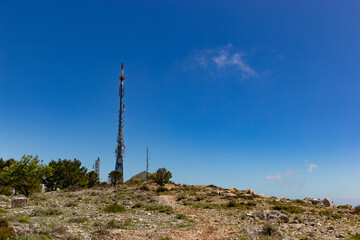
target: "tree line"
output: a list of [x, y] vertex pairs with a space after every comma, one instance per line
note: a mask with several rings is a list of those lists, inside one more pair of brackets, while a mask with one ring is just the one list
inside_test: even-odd
[[100, 183], [98, 174], [94, 171], [88, 172], [87, 167], [81, 166], [81, 162], [75, 158], [74, 160], [60, 159], [57, 161], [52, 160], [46, 166], [41, 159], [40, 161], [38, 156], [24, 155], [20, 160], [10, 159], [5, 161], [0, 157], [0, 194], [6, 195], [10, 195], [14, 192], [28, 196], [35, 192], [40, 192], [42, 189], [42, 185], [44, 186], [46, 191], [54, 191], [58, 189], [64, 189], [72, 187], [84, 188], [86, 187], [90, 188]]
[[[25, 155], [19, 160], [16, 160], [12, 158], [6, 161], [0, 158], [0, 195], [22, 194], [27, 197], [36, 192], [41, 192], [44, 185], [45, 191], [54, 191], [62, 189], [67, 189], [90, 188], [100, 183], [98, 174], [94, 171], [88, 172], [87, 168], [83, 166], [80, 161], [75, 158], [74, 160], [60, 159], [57, 161], [52, 160], [48, 164], [44, 164], [42, 160], [39, 160], [39, 156]], [[162, 186], [167, 183], [172, 176], [172, 173], [164, 168], [159, 168], [157, 172], [149, 174], [149, 179]], [[121, 182], [122, 174], [118, 171], [113, 171], [108, 174], [110, 184], [114, 186]]]

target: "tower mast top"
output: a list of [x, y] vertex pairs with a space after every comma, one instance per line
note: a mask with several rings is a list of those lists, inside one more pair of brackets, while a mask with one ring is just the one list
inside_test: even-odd
[[121, 76], [119, 78], [121, 81], [122, 84], [125, 78], [123, 75], [123, 63], [121, 63]]

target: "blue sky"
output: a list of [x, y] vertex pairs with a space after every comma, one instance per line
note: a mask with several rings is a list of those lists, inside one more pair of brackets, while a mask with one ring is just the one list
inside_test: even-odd
[[360, 204], [360, 161], [360, 98], [358, 93], [360, 88], [360, 27], [360, 3], [356, 1], [210, 1], [156, 1], [4, 1], [0, 3], [0, 157], [6, 159], [13, 157], [18, 159], [24, 154], [38, 154], [45, 162], [60, 158], [79, 158], [90, 170], [96, 158], [101, 157], [101, 179], [106, 180], [107, 173], [114, 168], [119, 101], [118, 93], [120, 66], [124, 61], [126, 80], [125, 142], [126, 146], [125, 179], [145, 169], [146, 146], [150, 147], [151, 171], [164, 166], [173, 172], [173, 181], [189, 184], [213, 184], [241, 189], [251, 188], [268, 196], [283, 196], [292, 198], [317, 197], [330, 197], [337, 203]]

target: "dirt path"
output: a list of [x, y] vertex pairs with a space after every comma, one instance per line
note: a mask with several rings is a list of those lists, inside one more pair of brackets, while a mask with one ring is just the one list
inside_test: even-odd
[[[173, 236], [173, 239], [194, 239], [205, 240], [219, 239], [224, 237], [224, 234], [227, 230], [223, 223], [218, 219], [214, 218], [214, 215], [207, 210], [201, 209], [195, 209], [191, 207], [188, 207], [178, 204], [175, 198], [175, 196], [171, 195], [163, 195], [159, 196], [159, 200], [164, 204], [172, 207], [176, 212], [184, 214], [189, 217], [195, 219], [196, 223], [196, 226], [194, 231], [190, 233], [187, 237], [183, 236], [176, 238], [179, 236]], [[184, 230], [181, 234], [185, 234]]]

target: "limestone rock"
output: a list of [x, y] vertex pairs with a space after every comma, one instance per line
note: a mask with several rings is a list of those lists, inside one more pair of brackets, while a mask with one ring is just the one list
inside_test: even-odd
[[312, 203], [314, 205], [318, 205], [322, 203], [321, 199], [313, 198], [305, 198], [304, 201]]
[[322, 202], [326, 207], [334, 208], [335, 206], [335, 205], [329, 198], [325, 198]]

